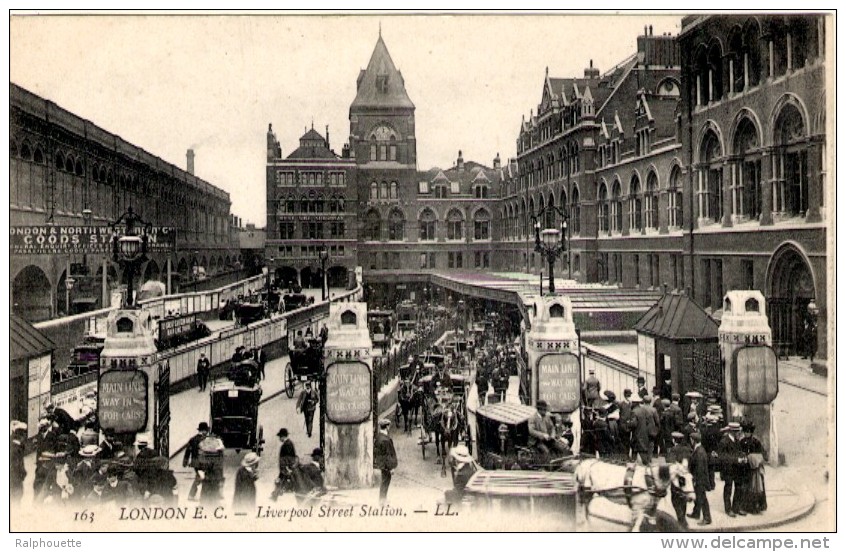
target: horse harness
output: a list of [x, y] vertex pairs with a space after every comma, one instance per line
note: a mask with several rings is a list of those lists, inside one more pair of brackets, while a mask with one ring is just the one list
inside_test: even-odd
[[[652, 466], [645, 466], [645, 471], [644, 476], [647, 487], [645, 491], [657, 499], [665, 497], [667, 493], [667, 487], [661, 487], [657, 485]], [[637, 465], [634, 463], [627, 463], [624, 479], [624, 493], [628, 506], [632, 508], [632, 499], [635, 494], [640, 494], [634, 492], [633, 481]], [[645, 490], [638, 488], [639, 493]]]

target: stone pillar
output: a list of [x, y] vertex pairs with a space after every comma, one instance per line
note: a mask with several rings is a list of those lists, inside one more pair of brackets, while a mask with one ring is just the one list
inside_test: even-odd
[[808, 208], [806, 216], [806, 222], [812, 223], [821, 221], [820, 211], [821, 197], [820, 191], [821, 187], [822, 172], [821, 161], [821, 150], [822, 146], [820, 142], [815, 140], [810, 145], [807, 155], [808, 163], [806, 180], [808, 187]]
[[[740, 402], [736, 386], [737, 380], [741, 376], [734, 365], [738, 350], [751, 346], [755, 349], [765, 349], [759, 345], [769, 346], [760, 357], [756, 355], [756, 359], [778, 364], [772, 348], [772, 335], [765, 309], [766, 302], [762, 293], [757, 290], [728, 291], [723, 300], [723, 313], [719, 330], [719, 340], [722, 358], [727, 421], [751, 420], [756, 426], [755, 435], [760, 439], [773, 464], [778, 461], [778, 436], [775, 423], [773, 403], [765, 404], [745, 404]], [[763, 381], [755, 384], [765, 385]], [[776, 381], [769, 384], [776, 385]]]
[[760, 220], [760, 225], [767, 226], [773, 224], [772, 212], [773, 202], [772, 204], [773, 176], [773, 151], [770, 149], [765, 149], [762, 153], [761, 166], [762, 170], [761, 177], [761, 182], [762, 206]]
[[378, 417], [378, 404], [374, 404], [378, 391], [374, 393], [372, 345], [367, 326], [367, 304], [358, 302], [331, 303], [327, 327], [329, 335], [324, 347], [324, 387], [322, 391], [323, 401], [321, 414], [325, 416], [325, 480], [327, 485], [345, 489], [370, 487], [373, 483], [374, 412]]
[[578, 339], [572, 317], [572, 305], [570, 299], [564, 296], [536, 296], [531, 298], [532, 304], [527, 305], [527, 310], [530, 314], [531, 329], [526, 334], [526, 346], [528, 357], [528, 366], [531, 373], [530, 383], [531, 405], [535, 406], [540, 399], [546, 400], [549, 404], [551, 412], [570, 416], [573, 423], [574, 440], [573, 451], [578, 454], [580, 438], [580, 415], [581, 383], [583, 379], [581, 355], [578, 346]]

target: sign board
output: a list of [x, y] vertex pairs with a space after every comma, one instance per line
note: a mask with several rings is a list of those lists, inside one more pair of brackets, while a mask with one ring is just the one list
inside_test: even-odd
[[336, 424], [350, 424], [363, 423], [370, 418], [372, 408], [371, 401], [372, 376], [368, 365], [358, 361], [341, 361], [330, 364], [326, 370], [326, 400], [325, 409], [328, 420]]
[[[97, 392], [97, 383], [96, 379], [92, 379], [92, 381], [79, 385], [58, 393], [52, 394], [51, 401], [58, 408], [62, 408], [70, 414], [76, 419], [81, 417], [86, 394], [90, 391]], [[95, 376], [95, 374], [90, 375]]]
[[734, 385], [738, 402], [746, 404], [770, 404], [778, 394], [778, 362], [776, 354], [770, 346], [747, 346], [736, 350], [733, 355], [733, 371]]
[[183, 335], [191, 332], [194, 328], [197, 317], [194, 313], [177, 317], [164, 319], [158, 321], [158, 340], [165, 342], [174, 337]]
[[110, 429], [119, 434], [143, 431], [147, 427], [148, 407], [148, 376], [141, 370], [111, 370], [101, 374], [99, 383], [98, 404], [97, 412], [101, 429]]
[[538, 359], [537, 369], [538, 400], [545, 400], [549, 405], [551, 412], [558, 412], [571, 413], [579, 407], [581, 390], [581, 374], [579, 358], [575, 355], [570, 353], [554, 353], [543, 355]]
[[[39, 226], [10, 226], [10, 254], [15, 255], [63, 254], [109, 254], [111, 250], [112, 228], [108, 226], [37, 225]], [[176, 239], [177, 231], [175, 227], [161, 226], [152, 226], [148, 232], [148, 252], [167, 252], [176, 250]], [[121, 236], [125, 231], [125, 226], [114, 227]]]

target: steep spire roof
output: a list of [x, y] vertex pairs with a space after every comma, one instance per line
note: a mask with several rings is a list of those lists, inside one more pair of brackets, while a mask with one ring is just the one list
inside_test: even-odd
[[405, 89], [403, 77], [393, 62], [381, 35], [381, 31], [366, 70], [360, 73], [357, 84], [357, 94], [350, 108], [415, 108]]

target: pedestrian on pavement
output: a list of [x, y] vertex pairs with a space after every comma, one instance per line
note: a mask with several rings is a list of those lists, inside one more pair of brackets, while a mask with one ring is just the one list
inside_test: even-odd
[[199, 392], [205, 391], [209, 380], [210, 372], [210, 363], [209, 359], [205, 357], [205, 354], [201, 352], [200, 357], [197, 363], [197, 373], [199, 384]]
[[627, 458], [631, 458], [632, 438], [631, 440], [632, 430], [634, 426], [632, 414], [632, 390], [627, 388], [623, 392], [623, 398], [618, 402], [620, 414], [619, 424], [620, 446], [621, 451]]
[[[672, 447], [667, 451], [666, 460], [668, 464], [677, 463], [690, 470], [690, 460], [693, 453], [688, 441], [685, 437], [683, 433], [675, 431], [671, 433]], [[687, 498], [684, 492], [678, 487], [674, 485], [671, 489], [671, 502], [676, 514], [677, 520], [682, 527], [687, 528], [687, 521], [686, 512]]]
[[255, 483], [258, 478], [258, 471], [259, 457], [255, 452], [250, 452], [245, 455], [237, 472], [236, 471], [233, 504], [236, 511], [254, 510], [256, 503], [256, 485]]
[[388, 433], [391, 423], [389, 419], [382, 419], [379, 423], [379, 431], [375, 438], [374, 447], [374, 468], [381, 470], [380, 499], [380, 503], [385, 503], [392, 476], [391, 472], [398, 466], [397, 458], [393, 442]]
[[323, 475], [323, 465], [324, 457], [322, 449], [318, 447], [311, 452], [311, 461], [300, 466], [301, 471], [310, 484], [309, 493], [321, 494], [325, 494], [326, 490]]
[[601, 385], [600, 381], [595, 377], [595, 368], [589, 368], [589, 374], [583, 386], [583, 389], [585, 400], [588, 406], [592, 408], [594, 404], [594, 402], [600, 398]]
[[478, 394], [478, 401], [480, 406], [485, 405], [485, 399], [489, 389], [489, 383], [484, 371], [480, 369], [477, 371], [475, 384], [476, 383]]
[[741, 422], [743, 437], [740, 442], [741, 450], [746, 454], [749, 468], [749, 478], [746, 484], [746, 498], [744, 510], [752, 514], [760, 514], [767, 509], [767, 503], [764, 473], [764, 465], [768, 460], [768, 455], [760, 440], [754, 435], [755, 424], [750, 421]]
[[648, 391], [646, 387], [646, 381], [644, 376], [637, 376], [637, 394], [642, 398], [647, 395], [648, 395]]
[[304, 413], [305, 426], [307, 435], [310, 439], [312, 434], [314, 414], [319, 402], [319, 395], [316, 389], [313, 389], [311, 381], [306, 381], [305, 387], [301, 392], [298, 398], [296, 406], [296, 411]]
[[267, 354], [262, 347], [258, 347], [255, 356], [255, 361], [256, 361], [260, 379], [263, 380], [266, 378], [265, 371], [265, 367], [267, 360]]
[[651, 443], [653, 453], [655, 453], [657, 449], [658, 436], [660, 431], [660, 417], [657, 410], [653, 404], [653, 398], [648, 395], [643, 396], [642, 408], [646, 410], [652, 418], [652, 423], [649, 427], [649, 439]]
[[198, 487], [202, 482], [202, 479], [199, 468], [199, 444], [209, 435], [209, 425], [205, 422], [200, 422], [197, 429], [198, 433], [190, 439], [186, 447], [182, 463], [183, 467], [191, 466], [195, 472], [195, 478], [189, 491], [188, 500], [191, 501], [195, 500]]
[[27, 435], [27, 425], [19, 420], [13, 420], [10, 424], [10, 496], [12, 504], [17, 504], [23, 496], [23, 484], [27, 474], [24, 463], [25, 451], [25, 443]]
[[721, 477], [724, 482], [723, 499], [726, 514], [731, 517], [738, 515], [746, 515], [743, 505], [745, 493], [745, 480], [748, 473], [746, 456], [740, 448], [739, 437], [741, 427], [738, 422], [732, 422], [722, 429], [723, 435], [717, 448], [718, 461], [721, 472]]
[[643, 404], [643, 399], [638, 395], [632, 396], [632, 416], [633, 420], [632, 441], [633, 459], [636, 460], [638, 455], [642, 464], [647, 466], [651, 464], [653, 446], [650, 436], [653, 431], [655, 424], [651, 414]]
[[710, 479], [708, 467], [709, 463], [709, 457], [701, 443], [701, 434], [697, 432], [693, 432], [690, 436], [690, 440], [693, 450], [690, 461], [690, 469], [693, 479], [693, 484], [695, 495], [694, 509], [688, 517], [698, 520], [701, 514], [702, 518], [697, 524], [701, 526], [710, 525], [712, 521], [709, 503], [706, 492], [714, 488], [710, 486]]
[[279, 474], [275, 482], [275, 488], [271, 495], [271, 500], [275, 500], [284, 491], [292, 488], [292, 470], [297, 467], [299, 460], [293, 443], [289, 438], [289, 433], [287, 428], [281, 428], [277, 434], [280, 441], [279, 464]]

